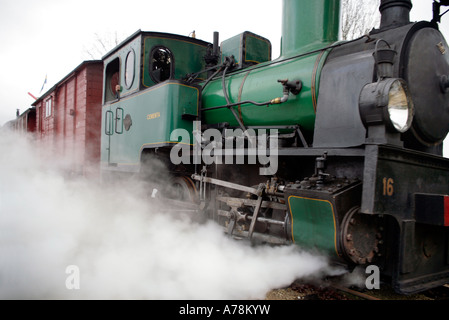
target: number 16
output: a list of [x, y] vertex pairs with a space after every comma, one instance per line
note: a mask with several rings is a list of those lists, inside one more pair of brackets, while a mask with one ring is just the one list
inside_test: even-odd
[[394, 193], [394, 188], [393, 183], [394, 185], [394, 180], [391, 178], [383, 178], [383, 195], [386, 196], [392, 196]]

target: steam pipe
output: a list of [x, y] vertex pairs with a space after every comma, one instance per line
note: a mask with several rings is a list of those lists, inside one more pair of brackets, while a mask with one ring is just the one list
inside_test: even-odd
[[219, 56], [220, 51], [219, 44], [219, 34], [218, 32], [214, 32], [213, 35], [213, 54], [217, 56]]
[[338, 39], [340, 15], [340, 0], [283, 0], [283, 7], [282, 37], [281, 50], [281, 57], [287, 57], [309, 51], [314, 47], [326, 46], [337, 41]]

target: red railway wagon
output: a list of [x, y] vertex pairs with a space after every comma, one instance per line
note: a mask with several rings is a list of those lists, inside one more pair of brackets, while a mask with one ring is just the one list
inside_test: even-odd
[[32, 104], [36, 109], [36, 141], [40, 149], [64, 162], [64, 167], [73, 173], [90, 177], [99, 175], [101, 127], [102, 86], [103, 80], [103, 62], [99, 60], [84, 61], [71, 72]]

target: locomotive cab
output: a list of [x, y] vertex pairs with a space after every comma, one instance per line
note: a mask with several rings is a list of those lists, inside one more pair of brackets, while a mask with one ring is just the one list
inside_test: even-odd
[[[206, 42], [192, 38], [172, 34], [151, 32], [144, 32], [139, 30], [103, 57], [105, 63], [104, 76], [104, 98], [103, 105], [118, 98], [118, 95], [123, 98], [133, 93], [149, 88], [166, 81], [171, 80], [182, 80], [189, 74], [197, 72], [205, 69], [204, 57], [210, 44]], [[202, 80], [201, 75], [198, 80]]]
[[[199, 116], [200, 96], [200, 88], [194, 83], [188, 83], [184, 81], [187, 75], [200, 72], [206, 68], [205, 56], [211, 44], [194, 38], [164, 33], [144, 32], [139, 30], [102, 58], [104, 63], [103, 105], [102, 116], [102, 168], [105, 173], [112, 171], [139, 172], [142, 155], [151, 150], [168, 147], [178, 142], [178, 138], [172, 139], [170, 134], [177, 129], [184, 129], [192, 134], [192, 121]], [[203, 75], [199, 74], [196, 80], [201, 81]]]

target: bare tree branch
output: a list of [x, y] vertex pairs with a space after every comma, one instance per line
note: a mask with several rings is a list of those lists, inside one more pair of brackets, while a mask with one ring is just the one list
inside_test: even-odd
[[125, 37], [120, 35], [119, 35], [117, 31], [113, 33], [103, 33], [105, 34], [94, 33], [94, 39], [87, 45], [83, 46], [83, 59], [91, 59], [93, 60], [100, 59], [108, 52], [119, 44]]
[[378, 10], [380, 0], [341, 0], [341, 9], [342, 13], [341, 28], [341, 35], [343, 40], [351, 40], [366, 34], [380, 22], [380, 14]]

